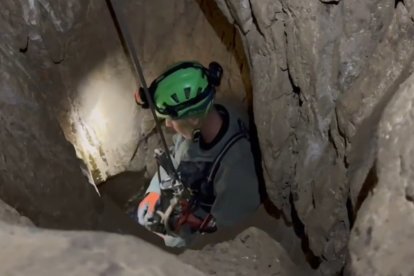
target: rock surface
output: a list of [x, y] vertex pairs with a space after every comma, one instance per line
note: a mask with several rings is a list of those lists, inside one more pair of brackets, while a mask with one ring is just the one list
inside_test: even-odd
[[[41, 77], [43, 89], [49, 91], [45, 97], [49, 107], [58, 118], [66, 137], [75, 147], [78, 157], [83, 160], [87, 168], [86, 173], [91, 181], [99, 183], [116, 174], [128, 170], [154, 172], [153, 149], [159, 145], [158, 137], [154, 136], [154, 123], [150, 112], [137, 108], [133, 96], [139, 84], [132, 72], [129, 60], [124, 51], [106, 2], [96, 0], [86, 1], [72, 0], [63, 2], [43, 0], [30, 3], [23, 1], [7, 1], [3, 2], [2, 23], [5, 33], [3, 51], [7, 49], [9, 57], [18, 55], [30, 59]], [[241, 43], [238, 38], [236, 29], [228, 25], [215, 30], [208, 22], [201, 9], [201, 2], [183, 0], [176, 2], [159, 0], [150, 2], [140, 1], [120, 3], [123, 18], [128, 25], [131, 35], [144, 69], [148, 84], [163, 70], [171, 64], [180, 60], [198, 60], [206, 66], [213, 60], [217, 60], [223, 65], [225, 73], [218, 97], [236, 102], [241, 106], [246, 107], [246, 90], [242, 78], [248, 79]]]
[[[371, 1], [227, 0], [205, 1], [173, 1], [157, 0], [128, 2], [123, 8], [141, 55], [148, 79], [153, 78], [166, 64], [178, 59], [196, 58], [206, 64], [213, 59], [221, 61], [228, 73], [222, 90], [238, 91], [228, 97], [243, 98], [241, 79], [245, 80], [249, 69], [252, 81], [254, 114], [263, 160], [263, 172], [270, 198], [283, 213], [283, 217], [297, 229], [311, 252], [321, 260], [319, 271], [324, 275], [340, 274], [349, 255], [347, 274], [369, 275], [412, 274], [412, 251], [410, 247], [412, 222], [412, 170], [410, 166], [412, 119], [410, 111], [413, 77], [414, 41], [414, 1], [375, 0]], [[89, 182], [101, 181], [118, 172], [128, 170], [152, 170], [151, 153], [158, 143], [149, 114], [136, 109], [130, 97], [136, 86], [105, 3], [101, 1], [8, 1], [1, 2], [0, 21], [2, 27], [0, 51], [0, 148], [0, 197], [39, 226], [75, 229], [97, 229], [137, 234], [141, 232], [108, 199], [100, 200], [79, 169], [79, 161], [65, 137], [74, 143], [78, 154], [86, 163]], [[230, 243], [217, 245], [220, 249], [244, 248], [239, 237]], [[213, 246], [192, 254], [212, 258]], [[279, 244], [275, 243], [271, 254], [284, 256]], [[248, 67], [241, 53], [244, 48], [248, 59]], [[256, 269], [252, 263], [246, 262], [246, 269]], [[255, 233], [258, 240], [267, 240], [265, 236]], [[241, 36], [243, 46], [237, 38], [237, 31]], [[282, 263], [290, 268], [290, 260]], [[131, 161], [135, 147], [138, 152]], [[261, 265], [257, 270], [267, 273]], [[252, 100], [249, 92], [245, 101]]]
[[[0, 46], [0, 149], [0, 198], [24, 216], [28, 217], [36, 226], [63, 229], [87, 229], [101, 230], [138, 235], [149, 238], [155, 244], [160, 244], [160, 240], [153, 235], [148, 236], [148, 231], [138, 226], [119, 210], [108, 198], [100, 198], [80, 169], [81, 162], [76, 157], [73, 147], [67, 142], [56, 118], [57, 112], [62, 106], [59, 101], [67, 89], [64, 85], [56, 68], [62, 64], [55, 64], [51, 58], [39, 33], [39, 16], [36, 12], [51, 8], [46, 1], [37, 1], [32, 3], [38, 8], [34, 9], [27, 1], [2, 1], [0, 15], [1, 34], [2, 42]], [[65, 9], [68, 2], [62, 2], [61, 6], [54, 3], [66, 12], [58, 12], [63, 15], [67, 12], [66, 21], [56, 21], [58, 30], [67, 30], [78, 16]], [[47, 33], [53, 38], [55, 33]], [[71, 8], [76, 9], [75, 3]]]
[[245, 1], [217, 0], [218, 5], [230, 21], [239, 27], [251, 66], [254, 112], [263, 159], [263, 170], [269, 197], [289, 218], [292, 210], [297, 213], [308, 237], [310, 249], [323, 260], [320, 269], [323, 274], [330, 275], [340, 272], [346, 260], [349, 231], [355, 215], [364, 199], [367, 187], [376, 182], [377, 177], [375, 169], [376, 152], [380, 149], [375, 133], [383, 111], [392, 96], [411, 70], [413, 43], [412, 1], [377, 0], [368, 2], [354, 1], [305, 1], [293, 0], [259, 1], [255, 0]]
[[56, 231], [40, 229], [32, 227], [26, 227], [12, 226], [0, 221], [0, 260], [2, 264], [0, 268], [0, 275], [31, 275], [35, 276], [52, 275], [82, 275], [86, 276], [99, 275], [146, 275], [150, 276], [187, 275], [205, 275], [192, 267], [179, 261], [176, 257], [168, 254], [146, 243], [131, 236], [123, 236], [114, 234], [71, 231]]
[[[77, 154], [85, 163], [88, 169], [90, 180], [99, 183], [116, 174], [128, 170], [154, 172], [153, 149], [159, 145], [158, 137], [154, 136], [154, 123], [150, 112], [137, 108], [133, 96], [139, 84], [132, 72], [129, 60], [124, 52], [116, 29], [106, 2], [95, 0], [87, 1], [71, 0], [64, 3], [44, 0], [36, 1], [31, 5], [21, 1], [21, 7], [25, 13], [30, 15], [30, 22], [22, 26], [30, 29], [32, 34], [26, 39], [30, 46], [25, 55], [39, 54], [38, 50], [32, 48], [33, 40], [37, 40], [45, 55], [42, 64], [50, 64], [43, 74], [53, 75], [60, 83], [54, 90], [60, 92], [48, 98], [48, 104], [55, 109], [66, 137], [75, 147]], [[148, 84], [167, 66], [180, 60], [198, 60], [206, 66], [213, 60], [217, 60], [223, 65], [225, 73], [219, 97], [225, 95], [241, 105], [246, 105], [244, 88], [240, 71], [243, 61], [235, 52], [236, 44], [236, 29], [229, 33], [226, 29], [214, 30], [207, 20], [196, 1], [172, 1], [159, 0], [155, 1], [119, 2], [122, 19], [126, 22], [141, 61]], [[17, 12], [15, 18], [22, 21], [24, 14]], [[16, 32], [11, 26], [10, 32]]]
[[95, 232], [67, 231], [56, 231], [36, 228], [29, 219], [21, 215], [14, 209], [0, 200], [0, 245], [1, 249], [0, 254], [0, 275], [31, 275], [35, 276], [52, 275], [146, 275], [205, 275], [188, 264], [183, 263], [175, 257], [143, 241], [131, 236]]
[[400, 87], [384, 111], [378, 130], [378, 147], [377, 162], [378, 182], [362, 205], [353, 229], [349, 244], [351, 256], [350, 270], [352, 275], [414, 275], [414, 266], [411, 261], [414, 257], [414, 251], [412, 245], [414, 241], [414, 235], [412, 230], [414, 226], [414, 200], [413, 167], [414, 143], [412, 138], [414, 134], [414, 113], [413, 109], [414, 99], [414, 75], [411, 75]]
[[[133, 148], [127, 144], [145, 132], [151, 132], [151, 124], [141, 118], [127, 94], [133, 92], [132, 78], [123, 55], [107, 10], [102, 1], [29, 2], [3, 1], [0, 22], [5, 31], [2, 35], [3, 42], [0, 48], [0, 81], [1, 85], [0, 104], [0, 119], [2, 127], [0, 134], [0, 197], [24, 215], [30, 218], [36, 226], [74, 230], [83, 229], [101, 230], [136, 235], [158, 246], [162, 241], [131, 221], [106, 196], [100, 199], [88, 181], [103, 179], [119, 170], [142, 168], [147, 162], [147, 147], [155, 146], [157, 141], [149, 138], [138, 150], [136, 163], [128, 165], [129, 159], [120, 159], [105, 146], [100, 147], [101, 142], [112, 142], [107, 145], [115, 148], [121, 144], [122, 158], [131, 156]], [[1, 274], [62, 275], [134, 275], [138, 274], [147, 275], [198, 275], [196, 271], [149, 245], [133, 238], [100, 233], [50, 231], [38, 228], [21, 228], [2, 223], [0, 227], [0, 261], [5, 264], [0, 268]], [[227, 39], [229, 34], [232, 39], [219, 47], [214, 46], [218, 39], [213, 32], [226, 29], [211, 29], [195, 2], [185, 1], [175, 3], [163, 1], [155, 3], [169, 5], [171, 9], [157, 9], [142, 2], [129, 4], [138, 6], [125, 7], [126, 11], [137, 11], [153, 15], [155, 19], [165, 17], [171, 21], [179, 15], [192, 14], [176, 24], [166, 24], [166, 29], [160, 29], [157, 20], [144, 22], [142, 17], [127, 15], [131, 25], [141, 29], [145, 38], [143, 58], [151, 78], [167, 62], [177, 59], [194, 57], [206, 63], [212, 59], [222, 60], [228, 76], [223, 81], [223, 90], [230, 89], [239, 99], [244, 93], [240, 81], [237, 57], [229, 55], [225, 47], [236, 48], [236, 29], [230, 27], [230, 33], [220, 34]], [[82, 137], [91, 153], [100, 155], [100, 161], [92, 156], [84, 156], [75, 141], [75, 150], [64, 138], [71, 140], [73, 134], [85, 130]], [[100, 175], [83, 175], [74, 150], [87, 161], [89, 171], [99, 168]], [[22, 220], [18, 214], [7, 207], [3, 207], [0, 215], [9, 222]], [[159, 44], [157, 36], [174, 42], [178, 48], [155, 51]], [[114, 112], [110, 122], [105, 122], [106, 115], [101, 112], [116, 107], [120, 109], [119, 113]], [[275, 242], [268, 247], [281, 251], [287, 266], [291, 266], [288, 257]], [[200, 6], [214, 18], [217, 8], [212, 9], [201, 2]], [[191, 40], [187, 39], [197, 32], [212, 35], [199, 36]], [[112, 167], [114, 171], [103, 169], [101, 161]], [[107, 133], [118, 134], [113, 139], [105, 140]], [[160, 32], [156, 35], [148, 35], [146, 31]], [[189, 47], [188, 42], [194, 43], [200, 47]], [[90, 122], [94, 123], [93, 129], [86, 127]], [[91, 108], [82, 109], [79, 102]], [[142, 128], [134, 128], [139, 120]], [[201, 52], [208, 44], [209, 51]], [[72, 121], [66, 120], [69, 113]], [[83, 124], [80, 129], [75, 123]], [[192, 51], [182, 51], [185, 47]], [[186, 24], [191, 20], [194, 24]]]
[[256, 228], [252, 227], [239, 234], [237, 237], [230, 241], [207, 246], [201, 250], [188, 250], [179, 256], [180, 259], [187, 263], [191, 264], [208, 275], [221, 275], [225, 276], [236, 275], [250, 276], [251, 275], [261, 275], [265, 276], [276, 275], [316, 275], [316, 272], [304, 267], [300, 267], [290, 259], [285, 249], [277, 242], [264, 232]]

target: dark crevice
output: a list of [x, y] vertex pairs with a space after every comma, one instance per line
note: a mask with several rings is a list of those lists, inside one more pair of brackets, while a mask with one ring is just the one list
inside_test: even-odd
[[19, 47], [19, 52], [24, 54], [25, 53], [28, 51], [29, 45], [29, 37], [26, 37], [26, 43], [24, 47], [20, 48]]
[[313, 191], [312, 194], [312, 206], [314, 210], [316, 208], [315, 197]]
[[354, 222], [354, 214], [351, 198], [348, 196], [346, 203], [347, 215], [348, 215], [349, 225], [350, 229], [352, 229]]
[[265, 182], [263, 174], [263, 169], [261, 159], [262, 161], [262, 155], [256, 127], [254, 120], [254, 115], [252, 105], [250, 105], [248, 110], [249, 116], [250, 138], [251, 148], [254, 158], [255, 167], [257, 176], [259, 181], [259, 190], [262, 202], [264, 202], [268, 197], [266, 189]]
[[363, 184], [359, 193], [355, 204], [353, 218], [356, 219], [356, 216], [362, 204], [367, 197], [373, 190], [377, 184], [378, 183], [378, 179], [376, 171], [376, 165], [374, 164], [370, 170]]
[[301, 107], [303, 105], [303, 101], [301, 97], [301, 90], [299, 86], [296, 86], [291, 75], [289, 68], [288, 69], [288, 77], [293, 89], [292, 91], [294, 94], [294, 96], [298, 98], [298, 105]]
[[265, 37], [264, 33], [262, 32], [258, 24], [257, 19], [254, 15], [252, 11], [252, 21], [255, 26], [257, 30], [261, 35], [263, 37]]
[[62, 58], [58, 60], [52, 60], [53, 63], [57, 65], [62, 63], [64, 60], [64, 58]]
[[251, 4], [251, 0], [249, 0], [250, 9], [252, 18], [252, 21], [257, 30], [264, 39], [265, 36], [258, 23], [256, 16], [254, 14], [253, 9]]
[[332, 133], [332, 129], [330, 128], [329, 127], [328, 134], [328, 138], [334, 149], [337, 157], [340, 155], [338, 147], [336, 142], [334, 138]]
[[292, 225], [291, 221], [290, 223], [290, 218], [287, 217], [283, 211], [276, 206], [274, 204], [267, 196], [263, 201], [263, 203], [262, 203], [265, 210], [268, 215], [277, 220], [282, 219], [284, 224], [285, 225], [289, 227], [293, 226]]
[[312, 205], [313, 209], [316, 209], [315, 191], [315, 184], [313, 180], [311, 183], [312, 184], [311, 187], [311, 191]]
[[321, 1], [322, 3], [332, 5], [338, 5], [340, 1], [341, 0], [336, 0], [328, 1], [324, 0], [326, 1]]
[[414, 203], [414, 197], [411, 195], [407, 195], [406, 193], [406, 197], [405, 195], [407, 201], [409, 201], [413, 203]]
[[[296, 85], [291, 74], [291, 71], [288, 64], [286, 69], [288, 73], [288, 77], [292, 87], [293, 91], [294, 97], [297, 97], [299, 106], [300, 108], [303, 104], [302, 96], [300, 87]], [[288, 48], [289, 46], [288, 39], [288, 35], [286, 31], [287, 26], [286, 25], [286, 21], [284, 24], [285, 31], [284, 31], [286, 50], [286, 52]], [[287, 51], [286, 53], [287, 58], [289, 55]], [[285, 10], [284, 13], [288, 15], [288, 14]]]
[[[342, 140], [344, 145], [345, 150], [346, 149], [348, 145], [348, 141], [347, 140], [346, 135], [342, 130], [340, 127], [339, 123], [338, 112], [337, 108], [335, 108], [335, 116], [337, 132], [339, 136]], [[347, 159], [346, 153], [343, 157], [343, 162], [346, 169], [350, 168], [349, 167], [349, 162]]]
[[397, 8], [398, 4], [400, 3], [405, 6], [404, 0], [395, 0], [394, 8]]
[[346, 155], [345, 154], [343, 160], [345, 168], [348, 169], [350, 164], [349, 163], [348, 159]]
[[312, 251], [309, 246], [309, 241], [308, 236], [307, 236], [305, 231], [305, 227], [303, 223], [298, 216], [293, 200], [292, 192], [289, 196], [289, 200], [291, 207], [291, 214], [294, 231], [297, 236], [301, 239], [301, 246], [304, 253], [306, 257], [306, 261], [309, 263], [312, 268], [313, 269], [317, 269], [322, 261], [320, 257], [314, 255]]

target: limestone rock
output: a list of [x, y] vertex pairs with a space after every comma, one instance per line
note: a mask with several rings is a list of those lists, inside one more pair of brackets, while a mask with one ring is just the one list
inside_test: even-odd
[[414, 236], [411, 230], [414, 226], [413, 183], [413, 163], [414, 143], [411, 138], [414, 133], [414, 116], [412, 106], [414, 99], [413, 91], [414, 87], [414, 75], [411, 75], [401, 86], [386, 108], [381, 120], [378, 132], [379, 136], [377, 165], [378, 177], [378, 183], [363, 204], [359, 212], [349, 243], [351, 259], [350, 268], [351, 275], [412, 275], [414, 271], [413, 262], [407, 261], [414, 259], [414, 251], [412, 247]]
[[[89, 171], [88, 177], [96, 183], [102, 182], [111, 176], [126, 170], [147, 170], [151, 175], [154, 171], [154, 162], [147, 163], [148, 156], [152, 157], [154, 148], [158, 141], [154, 136], [153, 127], [148, 127], [149, 111], [143, 111], [136, 106], [133, 95], [140, 84], [132, 72], [129, 60], [122, 48], [118, 34], [105, 1], [86, 1], [73, 0], [61, 2], [57, 1], [42, 0], [31, 3], [23, 1], [18, 2], [6, 1], [2, 4], [3, 9], [2, 26], [5, 26], [4, 49], [12, 46], [12, 53], [23, 54], [40, 68], [47, 104], [58, 118], [66, 137], [75, 147], [78, 157], [83, 160]], [[228, 98], [246, 107], [245, 97], [246, 92], [240, 71], [243, 66], [243, 60], [240, 56], [236, 39], [235, 30], [223, 28], [215, 29], [208, 23], [209, 19], [203, 14], [202, 5], [192, 1], [172, 2], [160, 0], [148, 2], [142, 1], [121, 3], [121, 10], [131, 32], [148, 84], [163, 70], [171, 64], [180, 60], [197, 60], [208, 66], [209, 62], [215, 60], [221, 63], [225, 72], [218, 98]], [[133, 158], [137, 147], [139, 147], [139, 158]]]
[[[65, 229], [93, 229], [147, 236], [153, 242], [159, 245], [160, 241], [143, 228], [138, 226], [107, 198], [100, 198], [80, 169], [80, 160], [76, 158], [74, 147], [67, 141], [58, 122], [56, 109], [63, 108], [60, 101], [68, 88], [64, 85], [55, 66], [51, 70], [52, 62], [35, 28], [38, 19], [29, 2], [2, 1], [0, 21], [3, 32], [0, 50], [0, 149], [0, 198], [19, 211], [21, 215], [28, 217], [36, 226]], [[20, 33], [29, 36], [28, 44], [21, 46], [19, 41]]]
[[186, 263], [191, 263], [191, 264], [208, 275], [221, 275], [225, 276], [234, 275], [299, 275], [311, 275], [316, 274], [308, 268], [300, 267], [294, 264], [283, 247], [271, 238], [265, 233], [257, 228], [251, 227], [239, 234], [237, 237], [230, 241], [207, 246], [201, 250], [187, 250], [178, 257]]
[[[268, 193], [273, 202], [289, 216], [294, 206], [309, 238], [310, 249], [325, 260], [321, 265], [321, 271], [326, 275], [337, 273], [345, 263], [347, 238], [352, 220], [352, 204], [356, 205], [356, 199], [373, 165], [376, 148], [375, 130], [383, 109], [389, 99], [394, 82], [399, 83], [406, 73], [411, 60], [413, 26], [409, 18], [410, 6], [404, 3], [396, 8], [393, 0], [380, 0], [372, 2], [350, 1], [260, 1], [250, 0], [250, 6], [238, 4], [230, 0], [217, 0], [220, 7], [227, 7], [233, 19], [242, 32], [251, 66], [254, 95], [254, 112], [263, 158], [263, 170]], [[240, 19], [253, 17], [253, 25], [247, 24], [248, 20]]]
[[48, 275], [83, 275], [87, 276], [98, 275], [147, 275], [151, 276], [186, 275], [205, 275], [190, 266], [181, 262], [175, 257], [153, 247], [148, 244], [133, 237], [102, 233], [67, 231], [56, 231], [34, 228], [13, 226], [0, 222], [0, 260], [2, 264], [0, 268], [0, 275], [31, 275], [35, 276]]
[[[66, 32], [60, 43], [66, 45], [65, 66], [59, 67], [63, 83], [71, 87], [67, 96], [71, 104], [68, 111], [61, 120], [65, 134], [76, 147], [78, 154], [87, 164], [96, 182], [101, 182], [111, 176], [126, 170], [142, 171], [147, 170], [149, 174], [154, 173], [153, 149], [159, 146], [158, 137], [154, 137], [152, 116], [148, 110], [144, 111], [137, 107], [132, 95], [141, 85], [132, 72], [128, 58], [122, 50], [119, 38], [105, 2], [93, 0], [89, 5], [87, 14], [80, 13], [75, 26]], [[132, 35], [134, 44], [143, 67], [147, 85], [168, 66], [180, 60], [198, 60], [207, 66], [209, 62], [216, 60], [221, 63], [224, 69], [224, 78], [217, 98], [228, 97], [241, 104], [245, 93], [239, 69], [239, 61], [232, 53], [233, 49], [222, 42], [231, 34], [222, 35], [223, 30], [214, 30], [203, 13], [196, 1], [182, 1], [176, 2], [159, 0], [151, 1], [120, 2], [122, 14]], [[137, 152], [134, 159], [133, 153], [138, 146]]]
[[[207, 65], [213, 59], [223, 63], [226, 74], [222, 89], [235, 92], [219, 94], [247, 101], [253, 96], [253, 108], [263, 159], [263, 172], [270, 198], [278, 208], [283, 210], [287, 222], [302, 226], [311, 251], [322, 260], [319, 270], [324, 276], [340, 273], [346, 260], [347, 241], [351, 227], [350, 255], [352, 262], [348, 270], [356, 275], [395, 274], [399, 266], [402, 274], [413, 273], [409, 261], [412, 257], [410, 246], [412, 224], [411, 147], [412, 116], [410, 112], [412, 76], [399, 90], [398, 86], [412, 74], [414, 50], [413, 1], [374, 0], [320, 1], [285, 0], [216, 0], [217, 6], [211, 1], [158, 1], [130, 1], [123, 6], [124, 15], [132, 31], [148, 80], [152, 80], [166, 65], [178, 59], [197, 59]], [[137, 110], [131, 95], [138, 86], [130, 69], [109, 13], [104, 1], [2, 1], [0, 24], [4, 30], [0, 47], [0, 148], [0, 196], [37, 225], [66, 228], [96, 229], [137, 234], [142, 232], [105, 198], [100, 200], [82, 174], [73, 149], [63, 138], [73, 142], [78, 155], [88, 165], [90, 181], [101, 181], [124, 170], [153, 170], [152, 151], [160, 143], [154, 134], [152, 120], [146, 111]], [[245, 96], [241, 81], [251, 74], [253, 94]], [[247, 254], [239, 238], [231, 243], [218, 245], [218, 249], [236, 248]], [[212, 246], [196, 254], [218, 252]], [[271, 254], [284, 256], [277, 244]], [[268, 239], [262, 235], [255, 233], [259, 241]], [[243, 45], [237, 39], [237, 30], [241, 34]], [[249, 269], [255, 269], [253, 263], [245, 262]], [[248, 65], [243, 58], [243, 49], [248, 57]], [[218, 15], [217, 7], [223, 11], [223, 15]], [[225, 18], [234, 26], [226, 25]]]
[[[378, 45], [376, 50], [369, 61], [366, 68], [355, 82], [351, 88], [338, 103], [338, 108], [339, 127], [344, 134], [349, 137], [348, 154], [349, 172], [351, 199], [354, 205], [358, 204], [357, 199], [360, 190], [370, 170], [374, 165], [377, 147], [376, 142], [376, 128], [380, 119], [383, 110], [403, 79], [407, 78], [413, 58], [413, 44], [411, 38], [414, 33], [414, 26], [410, 23], [410, 18], [404, 9], [400, 7], [396, 11], [396, 13], [382, 42]], [[365, 155], [360, 153], [365, 151]]]

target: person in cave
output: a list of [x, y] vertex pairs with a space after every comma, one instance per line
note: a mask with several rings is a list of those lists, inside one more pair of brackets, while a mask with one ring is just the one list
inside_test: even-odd
[[[157, 233], [163, 238], [166, 245], [172, 247], [181, 247], [189, 245], [197, 233], [204, 233], [213, 232], [222, 227], [235, 225], [250, 214], [254, 213], [261, 203], [259, 192], [259, 186], [249, 139], [247, 127], [239, 115], [229, 108], [219, 104], [215, 104], [215, 92], [220, 83], [223, 70], [219, 63], [213, 62], [207, 68], [197, 62], [181, 62], [169, 68], [152, 82], [148, 90], [152, 98], [157, 116], [164, 119], [166, 126], [173, 129], [177, 133], [173, 137], [174, 145], [170, 153], [175, 168], [182, 182], [191, 193], [189, 204], [186, 215], [181, 215], [175, 218], [172, 224], [176, 234], [172, 235]], [[161, 166], [151, 180], [144, 197], [138, 206], [137, 213], [138, 222], [150, 230], [157, 210], [162, 202], [162, 190], [171, 178]], [[134, 94], [137, 104], [145, 108], [149, 106], [142, 88]]]

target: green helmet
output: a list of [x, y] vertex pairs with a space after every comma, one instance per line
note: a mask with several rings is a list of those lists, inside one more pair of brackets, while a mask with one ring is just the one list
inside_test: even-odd
[[215, 86], [211, 79], [209, 69], [207, 69], [200, 64], [195, 62], [183, 62], [175, 65], [170, 68], [154, 81], [149, 88], [150, 93], [153, 99], [157, 115], [164, 118], [181, 119], [189, 117], [204, 116], [211, 108], [213, 103], [215, 91]]

